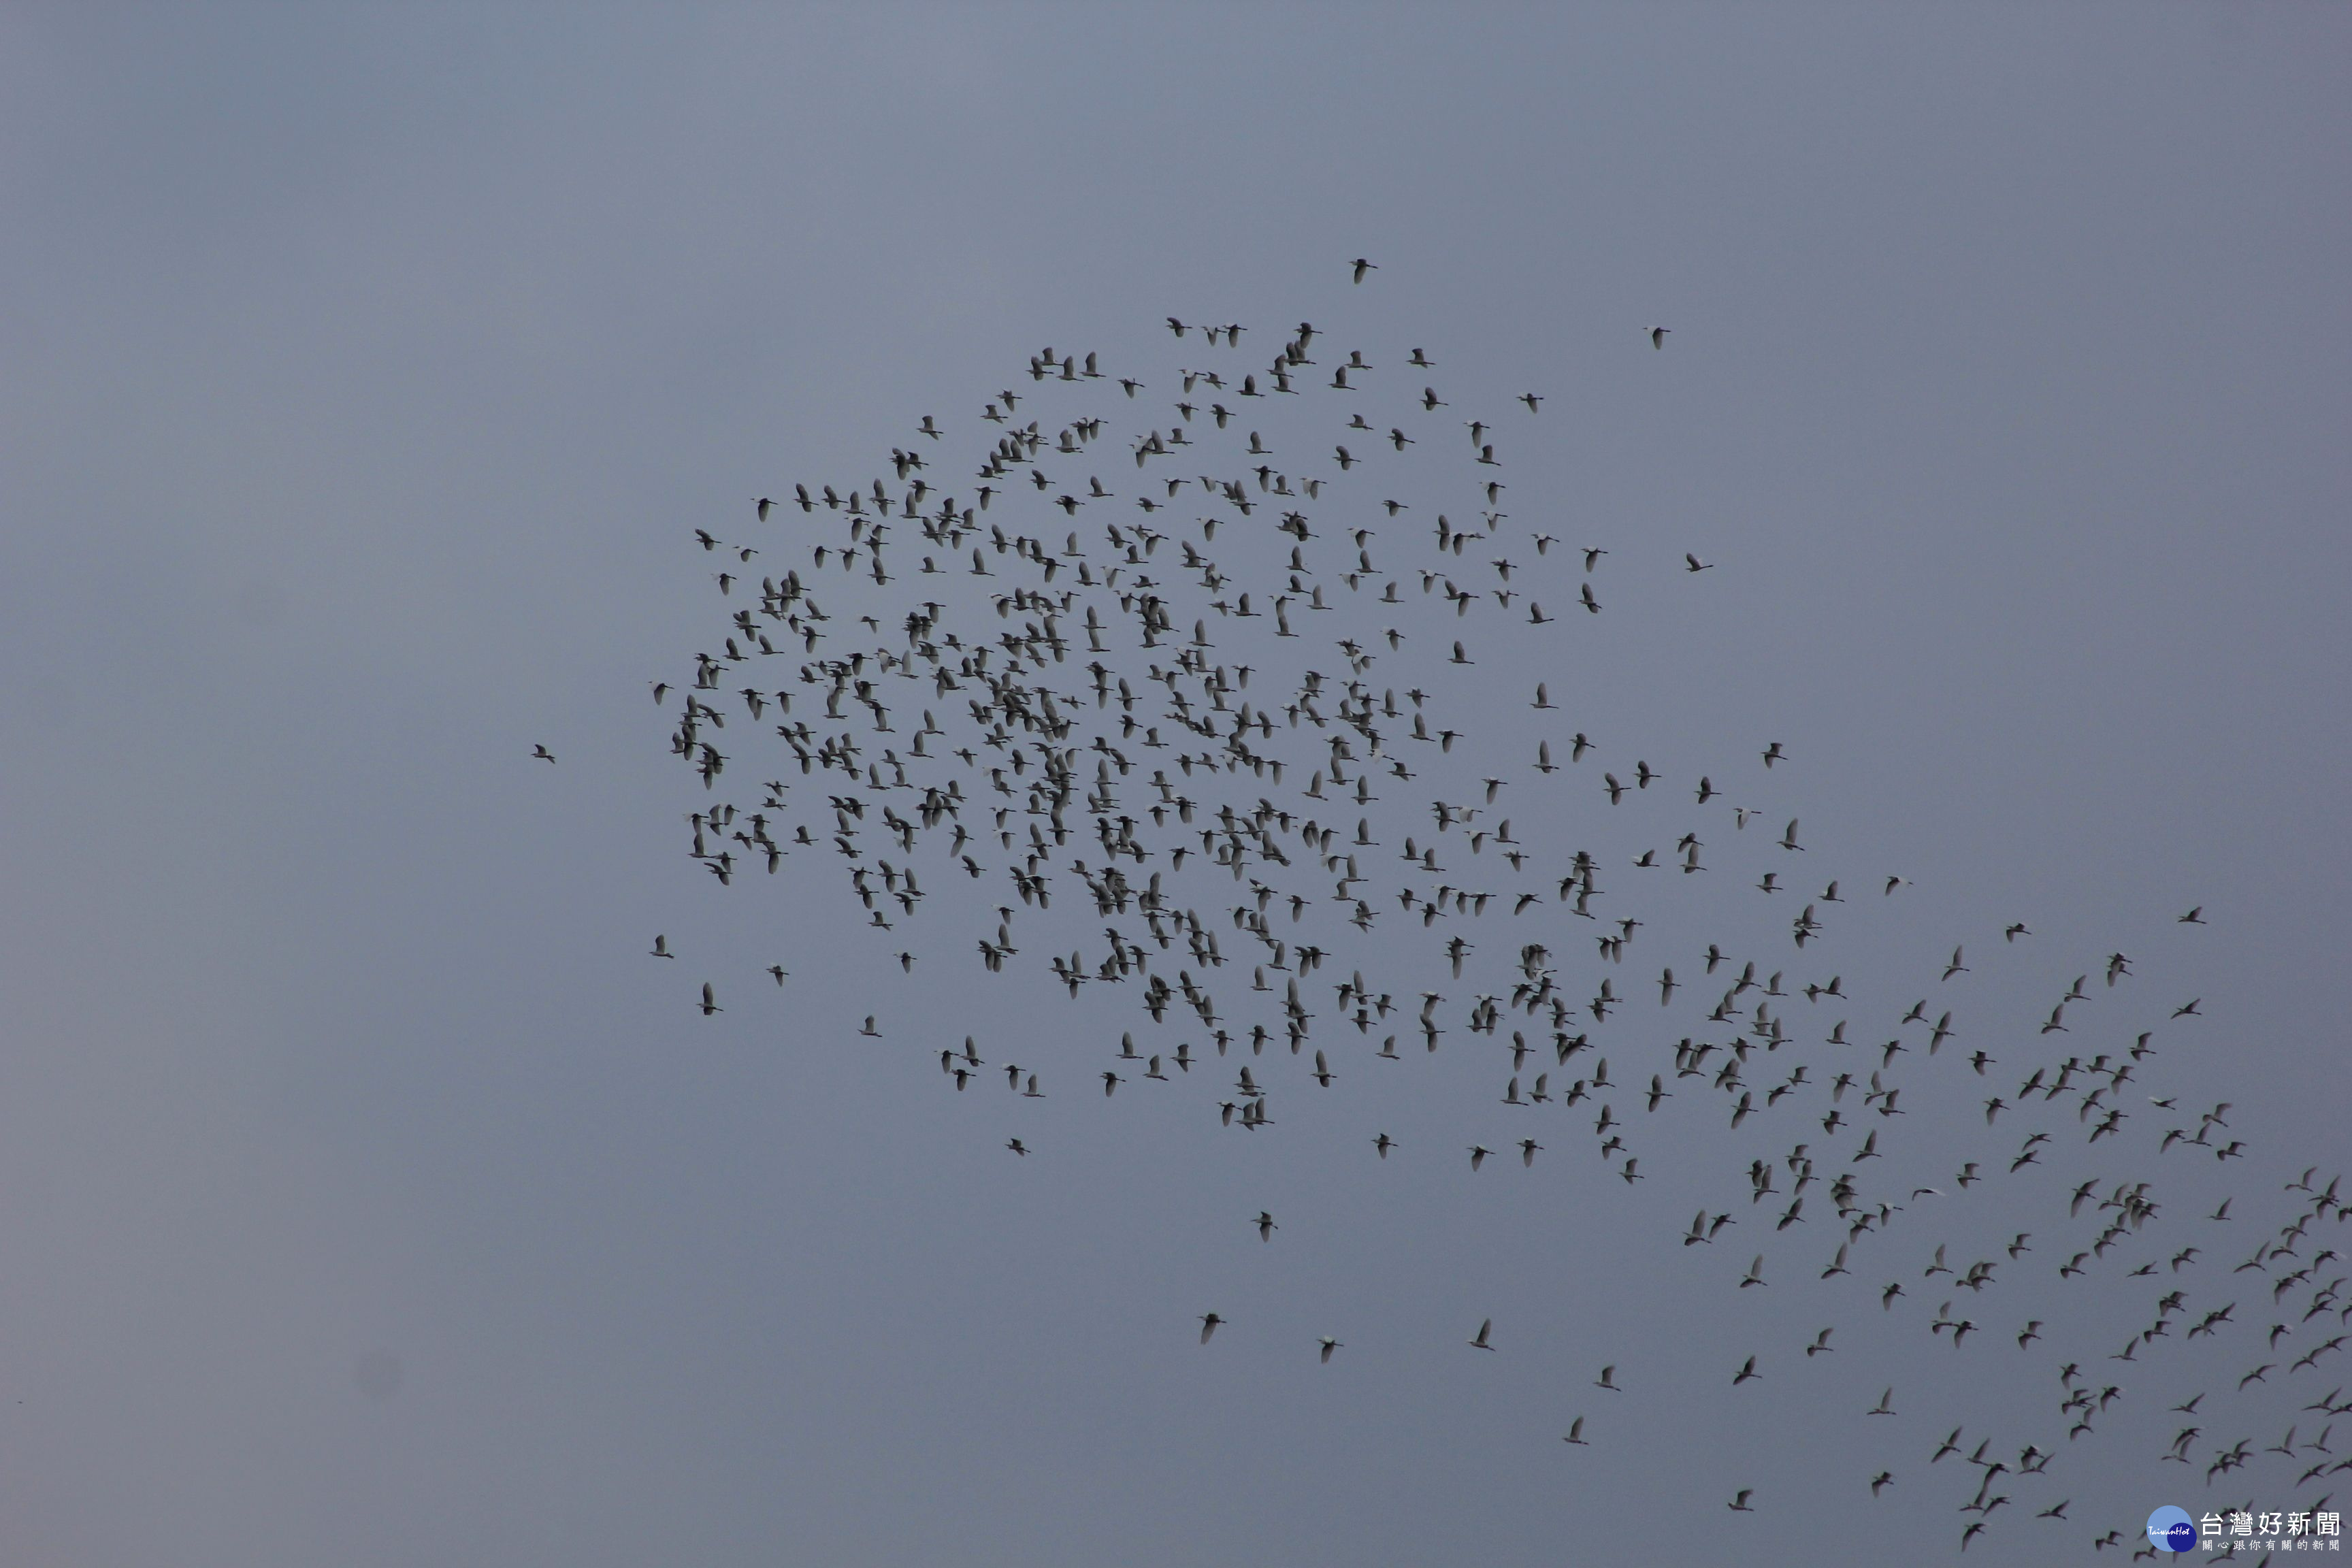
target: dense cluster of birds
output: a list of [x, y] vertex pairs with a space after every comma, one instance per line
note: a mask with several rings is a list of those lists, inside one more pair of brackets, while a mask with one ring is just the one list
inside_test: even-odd
[[[1748, 1151], [1743, 1183], [1691, 1217], [1683, 1247], [1761, 1237], [1722, 1283], [1736, 1295], [1805, 1278], [1872, 1314], [1906, 1314], [1948, 1352], [2054, 1369], [2047, 1415], [2034, 1430], [1950, 1434], [1864, 1479], [1872, 1496], [1953, 1461], [1974, 1479], [1957, 1526], [1963, 1549], [2020, 1516], [2065, 1523], [2064, 1460], [2122, 1408], [2132, 1436], [2170, 1423], [2147, 1388], [2189, 1341], [2244, 1346], [2235, 1386], [2180, 1391], [2170, 1445], [2145, 1456], [2315, 1511], [2351, 1461], [2330, 1446], [2352, 1298], [2329, 1226], [2352, 1215], [2337, 1177], [2306, 1170], [2275, 1215], [2175, 1212], [2166, 1163], [2248, 1157], [2230, 1105], [2146, 1092], [2160, 1052], [2195, 1044], [2200, 1000], [2152, 995], [2131, 955], [2094, 953], [2036, 1024], [1975, 1027], [1969, 979], [2032, 946], [2025, 921], [1962, 938], [1888, 1006], [1834, 970], [1839, 924], [1908, 892], [1901, 875], [1828, 878], [1783, 790], [1795, 758], [1769, 737], [1679, 778], [1583, 731], [1549, 689], [1574, 640], [1606, 626], [1611, 552], [1513, 519], [1507, 448], [1544, 433], [1539, 393], [1494, 411], [1454, 408], [1424, 349], [1168, 318], [1174, 368], [1104, 366], [1096, 353], [1042, 349], [967, 422], [923, 416], [875, 472], [793, 483], [693, 536], [724, 619], [680, 676], [651, 684], [675, 756], [700, 783], [686, 847], [718, 887], [832, 872], [902, 967], [961, 963], [1067, 994], [1123, 992], [1135, 1017], [1094, 1063], [990, 1061], [974, 1038], [929, 1040], [947, 1094], [1181, 1094], [1224, 1136], [1265, 1137], [1348, 1074], [1416, 1071], [1491, 1073], [1493, 1118], [1450, 1155], [1475, 1170], [1580, 1142], [1627, 1189], [1667, 1160]], [[2066, 1288], [2144, 1294], [2146, 1324], [2121, 1345], [2072, 1343], [2063, 1322], [2003, 1310], [2023, 1271], [2053, 1269]], [[1922, 1180], [1904, 1138], [1913, 1110], [1966, 1122], [1980, 1151], [1942, 1185]], [[1670, 903], [1739, 925], [1741, 940], [1645, 954], [1644, 931]], [[1806, 1343], [1726, 1355], [1726, 1390], [1771, 1376], [1781, 1355], [1834, 1353], [1831, 1326]], [[2002, 1243], [1959, 1240], [1952, 1195], [1997, 1188]], [[1715, 563], [1663, 550], [1654, 569], [1704, 593]], [[722, 975], [692, 979], [704, 1016], [725, 1009]], [[1524, 717], [1506, 736], [1480, 716], [1507, 700]], [[1364, 1159], [1387, 1161], [1401, 1144], [1367, 1126]], [[1489, 1318], [1466, 1342], [1505, 1353], [1508, 1339]], [[1855, 1421], [1898, 1415], [1895, 1385]], [[1577, 1413], [1565, 1443], [1601, 1442]], [[1275, 1214], [1245, 1221], [1277, 1247]], [[1752, 1486], [1727, 1506], [1767, 1511]], [[1203, 1346], [1228, 1320], [1198, 1314]], [[2199, 908], [2167, 921], [2194, 938]], [[2128, 1545], [2136, 1522], [2093, 1542]]]

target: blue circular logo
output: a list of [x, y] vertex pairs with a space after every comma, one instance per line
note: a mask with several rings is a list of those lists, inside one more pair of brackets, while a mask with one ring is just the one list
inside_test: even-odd
[[2197, 1543], [2197, 1531], [2191, 1517], [2179, 1507], [2166, 1505], [2154, 1510], [2147, 1520], [2147, 1532], [2152, 1545], [2159, 1551], [2180, 1553], [2193, 1550]]

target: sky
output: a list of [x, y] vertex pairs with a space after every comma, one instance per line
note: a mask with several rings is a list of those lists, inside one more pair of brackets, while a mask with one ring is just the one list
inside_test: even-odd
[[[2269, 1319], [2126, 1378], [2104, 1363], [2155, 1292], [2054, 1276], [2074, 1181], [2154, 1182], [2169, 1239], [2228, 1197], [2250, 1224], [2198, 1243], [2236, 1256], [2294, 1211], [2284, 1184], [2352, 1148], [2336, 984], [2351, 935], [2345, 539], [2350, 20], [2325, 7], [1549, 7], [164, 8], [19, 6], [0, 16], [0, 1512], [12, 1563], [1150, 1563], [1634, 1560], [2082, 1562], [2158, 1505], [2310, 1507], [2282, 1458], [2217, 1483], [2167, 1463], [2172, 1398], [2214, 1384], [2202, 1443], [2270, 1440], [2334, 1375], [2231, 1394]], [[719, 597], [704, 528], [780, 574], [841, 521], [752, 498], [871, 480], [934, 415], [942, 488], [968, 490], [989, 401], [1165, 429], [1177, 374], [1216, 353], [1261, 368], [1299, 321], [1389, 372], [1381, 425], [1417, 416], [1401, 357], [1425, 347], [1453, 415], [1495, 422], [1528, 583], [1561, 622], [1475, 643], [1480, 673], [1445, 672], [1439, 604], [1401, 656], [1470, 737], [1456, 772], [1586, 729], [1602, 753], [1521, 814], [1529, 838], [1623, 860], [1699, 818], [1643, 795], [1613, 816], [1590, 770], [1652, 761], [1678, 792], [1705, 772], [1766, 821], [1706, 820], [1711, 854], [1862, 889], [1818, 958], [1879, 1010], [1952, 994], [1965, 1048], [2038, 1063], [2045, 1009], [2086, 970], [2107, 1028], [2166, 1030], [2137, 1095], [2228, 1103], [2243, 1162], [2154, 1152], [2155, 1109], [2096, 1150], [2063, 1115], [2051, 1176], [1948, 1190], [1985, 1134], [1948, 1054], [1914, 1090], [1904, 1145], [1938, 1184], [1856, 1280], [1814, 1281], [1834, 1215], [1775, 1240], [1739, 1182], [1782, 1133], [1731, 1136], [1688, 1079], [1619, 1184], [1558, 1107], [1532, 1166], [1496, 1140], [1496, 1046], [1464, 1031], [1384, 1078], [1359, 1040], [1327, 1092], [1275, 1047], [1281, 1126], [1219, 1127], [1210, 1082], [1093, 1096], [1135, 996], [1053, 984], [1041, 939], [999, 976], [971, 951], [1008, 891], [925, 870], [941, 906], [884, 939], [819, 849], [723, 889], [686, 852], [709, 792], [668, 753], [684, 685], [751, 590]], [[2051, 1445], [2060, 1347], [2008, 1344], [2032, 1316], [2064, 1325], [2121, 1401], [1959, 1553], [1978, 1472], [1928, 1458], [1949, 1427]], [[1649, 904], [1619, 985], [1774, 942], [1791, 911], [1729, 884]], [[2020, 1231], [2037, 1249], [1958, 1310], [1998, 1323], [1962, 1350], [1871, 1295], [1947, 1234], [1958, 1262]], [[1419, 991], [1437, 938], [1392, 921], [1315, 975]], [[1349, 496], [1485, 479], [1439, 423]], [[1108, 405], [1024, 377], [1047, 344], [1148, 384]], [[969, 1033], [992, 1069], [959, 1097], [936, 1060]], [[1738, 1243], [1678, 1246], [1697, 1203], [1736, 1213]], [[1045, 1068], [1050, 1098], [1019, 1105], [992, 1080], [1007, 1058]], [[1267, 430], [1302, 450], [1339, 405], [1307, 399]], [[1248, 325], [1238, 351], [1170, 336], [1168, 317]], [[2139, 972], [2112, 1000], [2096, 969], [2116, 950]], [[1605, 610], [1574, 606], [1586, 545]], [[2200, 1308], [2232, 1287], [2171, 1268]], [[1427, 554], [1423, 517], [1376, 548]], [[1628, 1035], [1621, 1078], [1664, 1066]], [[1801, 858], [1761, 837], [1799, 816]]]

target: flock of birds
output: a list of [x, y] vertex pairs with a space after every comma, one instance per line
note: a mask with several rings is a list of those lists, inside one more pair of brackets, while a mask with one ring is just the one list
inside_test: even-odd
[[[1494, 1123], [1454, 1153], [1472, 1169], [1579, 1142], [1627, 1190], [1668, 1160], [1754, 1148], [1730, 1191], [1690, 1219], [1684, 1248], [1762, 1235], [1727, 1289], [1741, 1295], [1796, 1278], [1832, 1283], [1866, 1313], [1906, 1315], [1956, 1352], [2049, 1360], [2050, 1411], [2032, 1431], [1966, 1432], [1854, 1479], [1874, 1496], [1954, 1459], [1976, 1479], [1957, 1526], [1962, 1549], [2021, 1516], [2066, 1522], [2063, 1461], [2116, 1413], [2129, 1441], [2169, 1421], [2145, 1389], [2193, 1341], [2244, 1345], [2236, 1386], [2182, 1393], [2173, 1440], [2144, 1458], [2324, 1510], [2343, 1391], [2318, 1392], [2347, 1342], [2352, 1296], [2327, 1225], [2352, 1215], [2338, 1177], [2305, 1171], [2278, 1215], [2174, 1212], [2167, 1162], [2247, 1157], [2230, 1107], [2144, 1091], [2160, 1052], [2195, 1041], [2200, 1000], [2148, 998], [2133, 957], [2099, 954], [2033, 1024], [2012, 1030], [1963, 1021], [1970, 974], [2035, 941], [2024, 921], [1958, 943], [1883, 1012], [1830, 961], [1842, 923], [1906, 890], [1899, 875], [1852, 886], [1813, 874], [1800, 816], [1741, 804], [1785, 778], [1791, 758], [1777, 742], [1677, 778], [1578, 729], [1551, 694], [1570, 639], [1605, 624], [1611, 554], [1513, 519], [1506, 430], [1540, 434], [1541, 395], [1484, 417], [1452, 406], [1423, 349], [1343, 346], [1307, 322], [1282, 333], [1168, 318], [1180, 367], [1129, 373], [1046, 347], [959, 429], [926, 415], [876, 474], [796, 484], [746, 509], [743, 532], [695, 531], [722, 620], [681, 678], [651, 683], [676, 757], [701, 784], [686, 847], [717, 888], [830, 868], [902, 968], [961, 963], [1067, 994], [1124, 994], [1135, 1016], [1082, 1079], [1087, 1096], [1186, 1090], [1221, 1136], [1265, 1136], [1348, 1074], [1415, 1070], [1489, 1075]], [[2065, 1344], [2064, 1323], [2003, 1310], [2022, 1271], [2055, 1269], [2060, 1282], [2145, 1293], [2147, 1321], [2123, 1345]], [[1060, 1064], [990, 1063], [972, 1037], [934, 1041], [942, 1091], [1042, 1099], [1062, 1089]], [[1919, 1182], [1904, 1135], [1914, 1109], [1968, 1128], [1980, 1148], [1944, 1186]], [[1977, 1184], [2000, 1189], [2001, 1230], [2027, 1213], [2034, 1227], [1983, 1250], [1927, 1228]], [[1773, 936], [1645, 953], [1644, 930], [1675, 907]], [[1631, 803], [1666, 821], [1635, 856], [1576, 844]], [[1507, 692], [1525, 721], [1504, 739], [1473, 712]], [[1727, 1389], [1767, 1376], [1769, 1350], [1726, 1360]], [[978, 922], [944, 941], [933, 900]], [[724, 978], [699, 983], [699, 1012], [724, 1011]], [[1367, 1127], [1365, 1158], [1388, 1161], [1399, 1142]], [[1689, 552], [1670, 571], [1690, 580], [1716, 568]], [[1857, 1421], [1897, 1415], [1893, 1385]], [[1832, 1327], [1790, 1353], [1833, 1354]], [[2252, 1424], [2293, 1406], [2279, 1441]], [[2136, 1175], [2077, 1178], [2085, 1158]], [[1491, 1317], [1466, 1342], [1501, 1349]], [[1228, 1320], [1199, 1313], [1204, 1347]], [[1761, 1512], [1748, 1486], [1727, 1507]], [[1590, 1447], [1581, 1413], [1563, 1440]]]

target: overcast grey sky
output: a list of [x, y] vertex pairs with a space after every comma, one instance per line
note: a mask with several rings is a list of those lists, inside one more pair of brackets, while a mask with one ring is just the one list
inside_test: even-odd
[[[1915, 885], [1851, 916], [1829, 958], [1899, 1009], [1963, 939], [1980, 974], [1964, 1043], [2038, 1060], [2034, 1023], [2072, 977], [2118, 947], [2140, 960], [2145, 1007], [2200, 995], [2205, 1019], [2134, 1091], [2232, 1105], [2243, 1164], [2103, 1145], [2067, 1124], [2067, 1173], [2162, 1181], [2168, 1236], [2231, 1194], [2274, 1225], [2304, 1165], [2344, 1163], [2350, 551], [2347, 545], [2352, 20], [2327, 7], [1046, 7], [647, 10], [16, 6], [2, 15], [0, 627], [0, 1554], [12, 1563], [1098, 1563], [1943, 1560], [1977, 1475], [1926, 1461], [1946, 1428], [2042, 1433], [2063, 1394], [2043, 1348], [1953, 1351], [1866, 1293], [1805, 1295], [1824, 1222], [1767, 1291], [1734, 1288], [1750, 1246], [1679, 1248], [1717, 1139], [1643, 1150], [1649, 1188], [1611, 1184], [1564, 1125], [1536, 1168], [1463, 1166], [1499, 1073], [1417, 1063], [1410, 1089], [1361, 1067], [1261, 1136], [1216, 1128], [1203, 1100], [1080, 1094], [1134, 1001], [980, 971], [970, 921], [941, 920], [908, 978], [829, 868], [722, 891], [682, 851], [702, 790], [673, 763], [646, 680], [686, 677], [723, 619], [693, 528], [753, 542], [751, 497], [872, 477], [928, 413], [982, 451], [978, 411], [1042, 346], [1094, 351], [1165, 390], [1187, 355], [1160, 318], [1247, 322], [1267, 355], [1301, 319], [1378, 360], [1425, 345], [1463, 418], [1544, 392], [1507, 437], [1518, 525], [1605, 548], [1608, 608], [1549, 662], [1457, 692], [1476, 743], [1506, 743], [1538, 677], [1614, 759], [1731, 777], [1808, 830], [1807, 875]], [[1993, 1521], [1968, 1561], [2074, 1562], [2160, 1503], [2291, 1505], [2284, 1458], [2235, 1485], [2160, 1463], [2193, 1360], [2147, 1381]], [[967, 1032], [1067, 1084], [1025, 1120], [947, 1092], [929, 1053]], [[2004, 1325], [2074, 1313], [2047, 1244], [1965, 1309]], [[1977, 1199], [1982, 1233], [2060, 1232], [2051, 1176]], [[2206, 1439], [2273, 1441], [2325, 1370], [2209, 1421]], [[1715, 926], [1662, 914], [1624, 973], [1693, 969]], [[2158, 1292], [2132, 1288], [2079, 1326], [2093, 1383]], [[2252, 1285], [2209, 1411], [2261, 1353]], [[1970, 1127], [1918, 1110], [1930, 1165]], [[778, 571], [805, 519], [791, 509], [761, 534]], [[1604, 1362], [1643, 1374], [1617, 1404], [1589, 1384]], [[1832, 1321], [1843, 1348], [1821, 1366], [1796, 1349]], [[1858, 1418], [1890, 1381], [1903, 1416]]]

